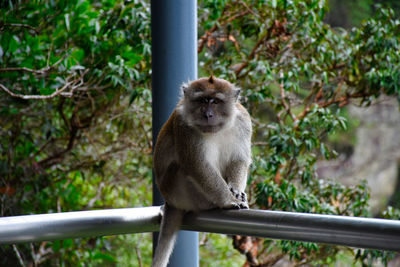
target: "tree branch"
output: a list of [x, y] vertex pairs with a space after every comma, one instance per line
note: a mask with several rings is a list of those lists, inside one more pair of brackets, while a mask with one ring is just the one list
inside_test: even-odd
[[[0, 83], [0, 88], [6, 92], [13, 97], [15, 97], [23, 99], [50, 99], [55, 97], [59, 95], [66, 97], [72, 97], [74, 90], [84, 84], [83, 79], [84, 75], [89, 71], [87, 69], [81, 76], [74, 80], [69, 82], [66, 82], [63, 87], [56, 89], [56, 91], [49, 95], [28, 95], [18, 94], [13, 92], [5, 86], [4, 85]], [[70, 92], [65, 92], [65, 91], [70, 88]]]
[[[291, 111], [290, 104], [289, 105], [286, 101], [286, 98], [283, 84], [281, 83], [279, 84], [280, 88], [281, 102], [287, 114], [291, 117], [293, 121], [296, 121], [297, 119]], [[278, 113], [278, 119], [280, 119], [280, 115]]]
[[73, 83], [71, 82], [67, 83], [62, 87], [63, 88], [57, 90], [53, 93], [49, 95], [25, 95], [13, 93], [13, 92], [2, 84], [0, 84], [0, 88], [4, 90], [6, 92], [13, 97], [24, 99], [48, 99], [53, 98], [56, 96], [60, 95], [69, 97], [73, 95], [70, 93], [64, 93], [64, 91]]
[[276, 35], [278, 36], [285, 32], [284, 25], [286, 23], [286, 19], [282, 22], [275, 20], [272, 24], [257, 42], [254, 46], [246, 61], [242, 63], [241, 64], [235, 71], [236, 77], [240, 78], [239, 77], [240, 72], [241, 73], [243, 69], [249, 65], [250, 61], [254, 59], [257, 54], [257, 52], [259, 48], [265, 41], [270, 39], [272, 35]]
[[247, 67], [252, 59], [254, 59], [254, 58], [259, 47], [263, 44], [266, 39], [270, 39], [269, 38], [272, 30], [273, 24], [267, 31], [257, 42], [254, 46], [246, 61], [241, 64], [235, 71], [236, 76], [238, 77], [239, 75], [245, 67]]
[[242, 0], [240, 0], [241, 5], [243, 5], [246, 9], [247, 10], [256, 17], [259, 18], [260, 18], [260, 15], [255, 12]]
[[[368, 97], [373, 95], [376, 93], [367, 93], [357, 92], [350, 94], [346, 94], [340, 97], [336, 97], [336, 96], [329, 100], [330, 101], [316, 103], [316, 105], [320, 108], [324, 108], [329, 106], [333, 104], [339, 104], [340, 107], [342, 107], [348, 104], [349, 104], [351, 99]], [[311, 106], [306, 106], [304, 110], [296, 117], [296, 121], [298, 121], [302, 119], [307, 116], [307, 115], [311, 110]], [[295, 125], [295, 129], [297, 128], [299, 124]]]
[[[200, 38], [198, 48], [198, 52], [199, 54], [202, 50], [205, 44], [207, 43], [208, 39], [212, 34], [214, 32], [219, 28], [216, 23], [210, 30], [209, 30], [201, 37]], [[249, 13], [249, 11], [247, 10], [230, 17], [226, 20], [219, 23], [220, 26], [222, 26], [231, 22], [236, 19], [245, 15]], [[223, 13], [225, 11], [224, 9]]]
[[61, 161], [64, 154], [68, 152], [73, 148], [74, 142], [78, 135], [78, 128], [73, 128], [70, 130], [68, 142], [65, 148], [60, 151], [56, 152], [52, 155], [38, 162], [38, 164], [41, 168], [45, 169], [52, 165]]

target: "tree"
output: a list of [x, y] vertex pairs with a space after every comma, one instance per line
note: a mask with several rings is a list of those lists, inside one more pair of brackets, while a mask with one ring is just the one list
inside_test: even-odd
[[[150, 186], [151, 172], [151, 97], [149, 88], [150, 80], [150, 18], [149, 3], [142, 1], [105, 1], [6, 1], [0, 12], [0, 120], [2, 126], [0, 130], [0, 176], [1, 216], [144, 205], [150, 205], [151, 196], [146, 189]], [[32, 246], [2, 247], [0, 265], [17, 266], [19, 261], [36, 265], [42, 262], [75, 265], [116, 261], [115, 257], [123, 248], [111, 255], [110, 240], [118, 244], [125, 238], [133, 239], [133, 251], [144, 245], [139, 242], [141, 236], [112, 239], [90, 239], [43, 242]], [[145, 245], [147, 253], [151, 253], [149, 241]], [[149, 255], [144, 261], [150, 262]]]

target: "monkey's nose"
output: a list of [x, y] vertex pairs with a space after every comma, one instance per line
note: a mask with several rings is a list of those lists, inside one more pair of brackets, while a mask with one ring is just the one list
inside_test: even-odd
[[205, 117], [205, 118], [209, 119], [213, 117], [213, 113], [209, 111], [207, 111], [207, 113], [206, 111], [204, 115]]

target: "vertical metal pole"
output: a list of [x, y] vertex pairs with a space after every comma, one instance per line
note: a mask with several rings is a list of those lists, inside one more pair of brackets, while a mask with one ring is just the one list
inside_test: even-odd
[[[180, 87], [182, 83], [197, 78], [197, 0], [151, 0], [152, 32], [152, 93], [153, 121], [153, 143], [155, 144], [156, 138], [161, 128], [175, 107], [180, 94]], [[170, 260], [169, 267], [195, 267], [199, 266], [198, 246], [198, 233], [185, 231], [180, 231], [175, 248]], [[153, 205], [161, 205], [163, 201], [161, 196], [153, 181]], [[156, 244], [158, 235], [153, 235], [153, 244]]]

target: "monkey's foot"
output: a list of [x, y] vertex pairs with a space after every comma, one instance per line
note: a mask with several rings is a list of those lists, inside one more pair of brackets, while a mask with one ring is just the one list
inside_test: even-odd
[[247, 200], [246, 202], [241, 202], [239, 205], [241, 210], [242, 209], [249, 209], [249, 204], [248, 206]]
[[249, 209], [249, 207], [247, 203], [248, 202], [235, 202], [231, 204], [231, 205], [223, 207], [222, 209], [228, 210], [232, 209], [234, 210], [243, 209]]

